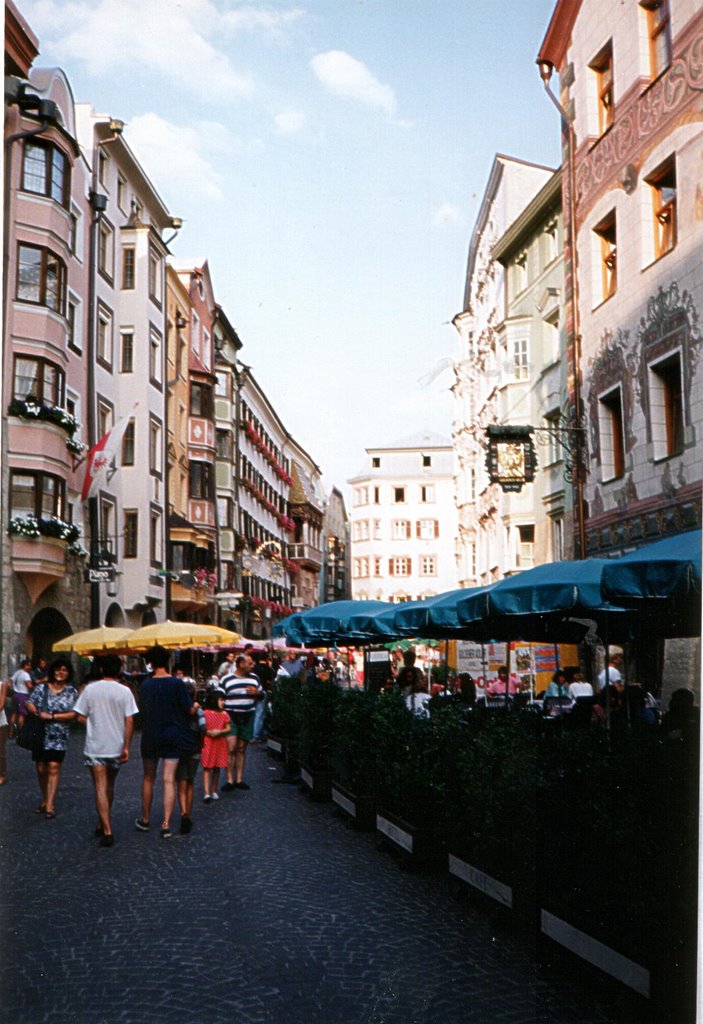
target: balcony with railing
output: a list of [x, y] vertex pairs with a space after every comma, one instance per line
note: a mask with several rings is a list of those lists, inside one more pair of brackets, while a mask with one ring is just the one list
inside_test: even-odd
[[322, 552], [320, 548], [309, 543], [293, 543], [288, 545], [289, 558], [293, 560], [306, 563], [319, 572], [322, 565]]

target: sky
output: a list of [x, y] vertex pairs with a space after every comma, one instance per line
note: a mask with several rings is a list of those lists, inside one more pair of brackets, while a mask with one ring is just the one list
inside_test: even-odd
[[127, 123], [125, 136], [173, 215], [185, 221], [171, 248], [176, 259], [208, 259], [216, 296], [243, 342], [242, 354], [288, 430], [322, 469], [324, 486], [350, 493], [346, 481], [364, 465], [365, 450], [426, 429], [450, 437], [453, 414], [451, 358], [459, 357], [459, 338], [450, 320], [461, 311], [469, 240], [496, 152], [556, 168], [559, 160], [559, 118], [544, 91], [534, 62], [556, 0], [71, 0], [16, 0], [41, 44], [36, 66], [62, 66], [78, 100]]

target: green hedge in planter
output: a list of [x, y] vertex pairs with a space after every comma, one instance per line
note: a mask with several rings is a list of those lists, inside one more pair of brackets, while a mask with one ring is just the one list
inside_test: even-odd
[[328, 771], [334, 731], [335, 712], [342, 694], [336, 684], [330, 680], [315, 678], [305, 683], [302, 687], [300, 695], [300, 721], [299, 750], [300, 762], [312, 771]]
[[374, 712], [376, 701], [376, 696], [364, 691], [350, 689], [340, 691], [339, 700], [334, 710], [333, 725], [330, 754], [330, 766], [335, 780], [356, 795], [370, 796], [374, 794], [376, 785], [375, 764], [376, 756], [373, 737]]
[[373, 739], [375, 754], [377, 789], [379, 805], [413, 824], [429, 824], [441, 828], [444, 822], [448, 784], [462, 728], [460, 715], [450, 708], [429, 718], [417, 717], [408, 710], [402, 698], [395, 695], [382, 693], [378, 697], [373, 716]]
[[271, 711], [270, 730], [271, 734], [284, 741], [289, 757], [297, 759], [299, 748], [299, 740], [302, 717], [301, 697], [302, 685], [298, 677], [281, 677], [275, 682], [271, 697]]

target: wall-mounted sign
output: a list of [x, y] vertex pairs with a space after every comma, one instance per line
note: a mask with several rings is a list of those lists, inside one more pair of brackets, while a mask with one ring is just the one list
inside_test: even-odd
[[537, 465], [536, 453], [531, 435], [533, 430], [531, 426], [490, 425], [486, 430], [488, 445], [486, 457], [486, 466], [490, 481], [499, 484], [504, 492], [519, 492], [525, 483], [533, 482]]

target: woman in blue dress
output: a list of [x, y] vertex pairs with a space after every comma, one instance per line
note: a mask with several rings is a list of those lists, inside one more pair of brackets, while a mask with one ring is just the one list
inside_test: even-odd
[[42, 800], [34, 812], [43, 813], [46, 819], [55, 819], [55, 800], [60, 778], [61, 767], [69, 741], [69, 723], [74, 717], [73, 707], [79, 694], [73, 684], [73, 671], [69, 661], [64, 658], [57, 658], [49, 666], [46, 681], [35, 686], [26, 705], [28, 712], [39, 716], [45, 723], [43, 748], [32, 752], [32, 758], [35, 763]]

